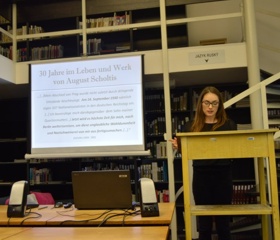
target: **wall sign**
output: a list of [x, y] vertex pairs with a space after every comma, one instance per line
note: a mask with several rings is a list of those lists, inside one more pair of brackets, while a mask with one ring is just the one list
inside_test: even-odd
[[212, 51], [205, 51], [193, 52], [189, 53], [189, 64], [192, 65], [203, 65], [220, 63], [224, 63], [225, 61], [225, 50], [214, 50]]

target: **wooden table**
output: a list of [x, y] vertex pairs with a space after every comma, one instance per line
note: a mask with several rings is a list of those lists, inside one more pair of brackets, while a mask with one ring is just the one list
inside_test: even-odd
[[24, 231], [26, 231], [32, 228], [26, 227], [0, 227], [0, 240], [5, 239], [14, 235], [16, 235]]
[[[104, 219], [108, 214], [102, 216], [107, 210], [78, 210], [74, 207], [69, 209], [59, 208], [53, 208], [53, 205], [47, 205], [46, 204], [47, 208], [41, 209], [35, 208], [31, 210], [31, 214], [23, 218], [7, 218], [7, 206], [2, 205], [0, 208], [0, 225], [5, 226], [49, 226], [47, 227], [63, 225], [64, 226], [98, 226]], [[107, 220], [105, 226], [111, 225], [116, 226], [116, 225], [121, 226], [123, 225], [128, 226], [142, 226], [146, 225], [153, 226], [169, 226], [171, 223], [175, 206], [175, 202], [171, 203], [159, 203], [159, 208], [160, 216], [154, 217], [141, 217], [141, 214], [128, 216], [124, 217], [123, 215], [124, 211], [116, 210], [110, 212], [111, 215], [116, 214], [123, 214], [118, 216], [113, 217]], [[98, 216], [102, 217], [97, 218]]]
[[0, 227], [0, 239], [17, 240], [48, 240], [52, 239], [61, 240], [68, 240], [77, 239], [82, 240], [86, 239], [107, 240], [137, 240], [141, 239], [150, 240], [166, 240], [168, 236], [169, 228], [166, 226], [154, 226], [152, 227], [105, 227], [99, 228], [77, 227], [51, 227], [47, 228], [43, 227], [23, 228], [13, 227]]
[[[267, 216], [272, 216], [272, 225], [273, 239], [276, 240], [280, 239], [279, 220], [279, 209], [278, 196], [277, 175], [274, 142], [273, 136], [277, 129], [268, 129], [264, 130], [256, 130], [204, 132], [178, 133], [177, 136], [181, 138], [183, 176], [184, 188], [185, 227], [186, 231], [186, 240], [192, 240], [191, 231], [192, 227], [191, 216], [214, 215], [262, 215], [262, 235], [265, 240], [269, 240], [269, 228]], [[212, 159], [222, 159], [225, 158], [238, 158], [241, 162], [243, 158], [257, 158], [258, 162], [258, 173], [260, 189], [260, 203], [247, 205], [200, 205], [196, 206], [192, 205], [190, 199], [191, 193], [189, 173], [189, 160]], [[271, 198], [270, 205], [267, 198], [266, 187], [270, 190]], [[268, 166], [264, 167], [264, 158], [268, 158]], [[269, 168], [268, 177], [265, 173], [265, 168]], [[266, 179], [270, 184], [266, 186]]]

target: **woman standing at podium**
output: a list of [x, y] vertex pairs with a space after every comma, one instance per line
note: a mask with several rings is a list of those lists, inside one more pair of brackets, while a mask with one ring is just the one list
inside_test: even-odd
[[[193, 180], [192, 184], [195, 203], [197, 205], [210, 205], [231, 204], [232, 200], [232, 178], [231, 159], [221, 159], [217, 160], [213, 159], [203, 160], [193, 161]], [[195, 132], [220, 131], [237, 130], [237, 126], [232, 120], [228, 119], [227, 115], [223, 106], [222, 96], [218, 89], [211, 86], [209, 86], [203, 89], [198, 99], [196, 112], [193, 121], [187, 122], [183, 132]], [[230, 216], [198, 216], [198, 224], [199, 240], [212, 240], [211, 236], [213, 231], [212, 225], [213, 223], [213, 219], [215, 219], [216, 230], [219, 240], [230, 240]], [[180, 151], [180, 141], [176, 137], [170, 140], [172, 143], [173, 149]]]

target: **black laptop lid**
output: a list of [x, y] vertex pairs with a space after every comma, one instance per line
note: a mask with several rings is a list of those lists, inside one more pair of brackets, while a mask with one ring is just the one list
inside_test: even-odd
[[130, 170], [102, 170], [98, 171], [72, 171], [72, 181], [74, 201], [75, 207], [79, 209], [130, 209], [132, 206], [132, 196], [130, 174]]

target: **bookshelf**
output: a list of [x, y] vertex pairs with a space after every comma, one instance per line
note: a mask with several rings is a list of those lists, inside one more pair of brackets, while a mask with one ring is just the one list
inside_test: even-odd
[[[105, 12], [92, 1], [80, 0], [82, 1], [69, 1], [58, 3], [32, 3], [32, 12], [28, 7], [28, 2], [23, 1], [12, 6], [13, 16], [10, 20], [10, 24], [1, 24], [1, 27], [6, 31], [12, 35], [16, 28], [16, 36], [17, 44], [13, 46], [12, 39], [0, 42], [13, 52], [19, 52], [15, 55], [9, 54], [9, 58], [19, 61], [30, 61], [57, 58], [84, 56], [135, 51], [143, 51], [161, 49], [160, 10], [158, 3], [151, 8], [146, 7], [147, 4], [140, 6], [137, 1], [133, 4], [129, 1], [123, 1], [126, 6], [125, 11], [121, 6], [116, 8], [110, 8]], [[168, 27], [169, 39], [169, 47], [187, 47], [187, 36], [185, 24], [178, 25]], [[184, 0], [177, 4], [171, 3], [167, 4], [167, 19], [181, 18], [185, 18]], [[62, 14], [44, 16], [44, 14], [37, 15], [37, 13], [55, 8], [59, 9], [70, 8], [69, 5], [76, 9]], [[92, 52], [89, 47], [89, 42], [94, 39], [98, 40], [100, 50]], [[51, 58], [44, 52], [57, 52], [56, 48], [61, 49], [61, 54], [52, 54]], [[22, 14], [25, 10], [29, 17], [23, 17]], [[55, 49], [46, 49], [52, 45]], [[40, 55], [33, 52], [42, 52]], [[92, 8], [93, 4], [96, 8]]]
[[[25, 167], [24, 163], [15, 163], [13, 159], [22, 159], [27, 148], [27, 113], [26, 111], [28, 102], [26, 98], [17, 98], [12, 99], [4, 99], [0, 100], [0, 106], [2, 114], [0, 121], [0, 148], [1, 152], [0, 173], [0, 180], [1, 196], [6, 196], [10, 194], [10, 189], [13, 182], [23, 179], [26, 179], [26, 174]], [[18, 109], [15, 111], [13, 110]]]
[[129, 159], [119, 158], [100, 158], [98, 159], [94, 158], [82, 159], [79, 158], [75, 159], [33, 159], [29, 160], [21, 159], [17, 159], [9, 161], [5, 161], [0, 162], [1, 167], [0, 172], [1, 180], [0, 185], [1, 193], [0, 198], [9, 196], [11, 187], [14, 182], [24, 179], [29, 182], [29, 190], [32, 191], [47, 192], [51, 193], [55, 201], [73, 201], [73, 194], [72, 187], [71, 172], [79, 170], [84, 171], [109, 170], [129, 169], [131, 173], [131, 185], [133, 196], [133, 201], [139, 201], [138, 196], [138, 181], [139, 177], [138, 172], [138, 168], [142, 165], [134, 158]]
[[267, 87], [266, 92], [267, 90], [267, 99], [268, 117], [268, 122], [269, 128], [279, 128], [280, 126], [280, 102], [279, 98], [280, 94], [280, 87], [279, 83], [277, 84], [271, 85]]
[[[163, 89], [148, 85], [145, 89], [145, 104], [146, 108], [145, 113], [146, 126], [152, 130], [147, 130], [147, 147], [152, 149], [151, 151], [159, 162], [163, 160], [160, 155], [157, 156], [156, 147], [160, 145], [160, 142], [164, 141], [164, 137], [163, 134], [166, 130], [159, 130], [163, 125], [165, 128], [165, 121], [162, 125], [160, 119], [164, 117], [164, 98]], [[173, 87], [170, 90], [171, 98], [172, 128], [172, 133], [174, 137], [178, 133], [182, 132], [182, 127], [189, 117], [190, 120], [194, 115], [196, 107], [196, 99], [205, 85], [193, 85], [189, 86]], [[251, 158], [246, 158], [241, 161], [237, 160], [233, 162], [233, 179], [235, 185], [255, 185], [254, 160]], [[234, 106], [226, 109], [228, 116], [241, 126], [246, 125], [251, 123], [250, 113], [250, 109], [248, 105], [242, 106]], [[248, 87], [246, 83], [225, 83], [214, 85], [223, 93], [225, 101], [243, 91]], [[173, 161], [174, 169], [174, 184], [175, 192], [179, 194], [181, 187], [183, 186], [181, 154], [176, 154]], [[182, 213], [184, 213], [183, 194], [180, 194], [176, 200], [176, 208], [177, 226], [178, 234], [181, 236], [185, 234], [184, 218]]]
[[[24, 1], [13, 4], [7, 4], [5, 9], [0, 8], [0, 13], [7, 17], [11, 22], [14, 28], [37, 25], [43, 28], [45, 32], [22, 35], [17, 35], [14, 44], [7, 43], [3, 45], [10, 47], [15, 51], [19, 47], [28, 49], [28, 60], [15, 63], [16, 72], [20, 72], [11, 82], [28, 84], [28, 65], [30, 61], [34, 62], [43, 60], [31, 60], [30, 55], [31, 49], [52, 45], [64, 47], [63, 58], [56, 59], [56, 61], [63, 61], [74, 58], [79, 59], [101, 57], [87, 48], [87, 40], [92, 39], [102, 39], [103, 54], [120, 54], [114, 50], [118, 47], [127, 53], [136, 51], [144, 54], [145, 80], [148, 83], [160, 82], [163, 88], [161, 90], [155, 89], [147, 90], [147, 95], [162, 95], [164, 100], [164, 106], [159, 110], [147, 112], [146, 117], [147, 124], [151, 124], [156, 120], [164, 118], [164, 127], [167, 138], [171, 138], [176, 132], [180, 132], [179, 124], [173, 124], [173, 120], [179, 122], [184, 121], [186, 116], [192, 117], [191, 104], [192, 86], [199, 88], [206, 84], [210, 83], [214, 85], [241, 82], [247, 82], [247, 71], [246, 44], [241, 42], [204, 46], [195, 46], [189, 47], [189, 39], [187, 27], [191, 21], [196, 21], [195, 17], [187, 18], [186, 9], [188, 4], [196, 3], [196, 1], [188, 0], [151, 0], [137, 1], [121, 0], [116, 4], [112, 4], [112, 0], [97, 1], [91, 0], [39, 1]], [[168, 169], [168, 182], [158, 184], [161, 189], [169, 188], [170, 194], [170, 200], [175, 201], [174, 186], [177, 191], [182, 184], [182, 177], [180, 177], [181, 159], [180, 157], [174, 159], [175, 169], [173, 165], [173, 156], [171, 147], [167, 145], [167, 155], [161, 158], [156, 158], [160, 167], [165, 161]], [[87, 26], [87, 19], [95, 19], [111, 16], [115, 14], [122, 15], [129, 14], [130, 23], [116, 26], [91, 27]], [[194, 53], [201, 54], [209, 51], [221, 53], [226, 57], [226, 61], [218, 61], [213, 68], [206, 64], [193, 64]], [[170, 105], [173, 100], [184, 95], [184, 92], [188, 92], [187, 110], [176, 110]], [[164, 137], [161, 133], [156, 135], [147, 136], [147, 143], [164, 142]], [[178, 212], [178, 221], [179, 231], [183, 231], [182, 205]], [[248, 118], [248, 108], [237, 110], [245, 118], [244, 123]], [[237, 118], [236, 109], [229, 109], [230, 114]], [[242, 17], [241, 13], [230, 14], [231, 17]], [[169, 90], [174, 81], [176, 90]], [[210, 0], [206, 0], [199, 3], [210, 2]], [[149, 159], [152, 163], [155, 160]], [[173, 93], [169, 96], [169, 91]]]

